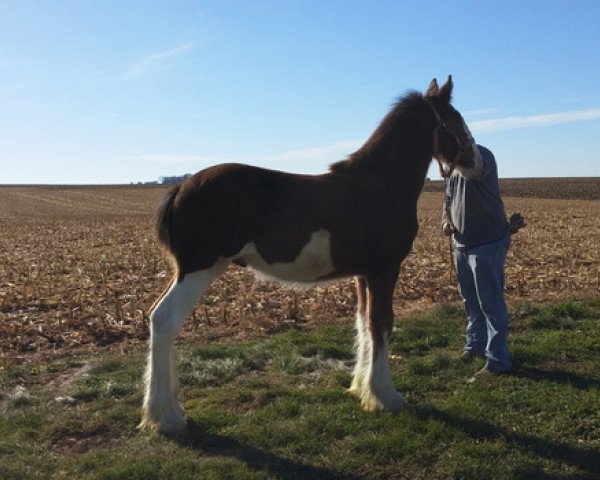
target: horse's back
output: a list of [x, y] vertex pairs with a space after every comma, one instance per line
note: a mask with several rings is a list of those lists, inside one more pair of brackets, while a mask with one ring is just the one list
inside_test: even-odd
[[183, 273], [208, 268], [222, 259], [253, 267], [269, 276], [293, 282], [311, 282], [316, 280], [363, 273], [388, 263], [398, 263], [408, 252], [415, 233], [405, 211], [397, 211], [379, 181], [363, 177], [359, 179], [343, 174], [299, 175], [240, 164], [221, 164], [200, 171], [182, 184], [174, 201], [171, 217], [171, 251]]

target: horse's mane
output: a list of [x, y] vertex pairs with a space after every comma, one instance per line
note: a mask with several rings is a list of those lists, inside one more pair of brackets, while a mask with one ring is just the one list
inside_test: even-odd
[[[380, 162], [379, 151], [390, 151], [390, 142], [398, 140], [398, 135], [409, 136], [402, 131], [410, 128], [415, 121], [415, 117], [422, 109], [425, 101], [423, 95], [416, 91], [410, 91], [398, 101], [384, 118], [376, 129], [360, 149], [349, 155], [347, 159], [334, 163], [329, 167], [332, 172], [340, 172], [355, 170], [360, 170], [364, 168], [371, 169], [374, 167], [374, 163]], [[403, 141], [407, 142], [412, 139], [404, 137]]]

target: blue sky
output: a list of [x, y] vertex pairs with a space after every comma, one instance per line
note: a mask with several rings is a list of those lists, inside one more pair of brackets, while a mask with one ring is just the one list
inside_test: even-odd
[[[433, 76], [443, 81], [450, 72], [455, 80], [454, 103], [467, 120], [477, 140], [495, 151], [501, 177], [600, 176], [600, 28], [600, 2], [595, 0], [381, 1], [332, 0], [226, 1], [0, 0], [0, 183], [122, 183], [155, 180], [160, 176], [193, 172], [215, 163], [235, 161], [302, 173], [323, 173], [331, 162], [346, 157], [366, 139], [397, 98], [410, 89], [425, 90]], [[432, 167], [431, 178], [439, 177]]]

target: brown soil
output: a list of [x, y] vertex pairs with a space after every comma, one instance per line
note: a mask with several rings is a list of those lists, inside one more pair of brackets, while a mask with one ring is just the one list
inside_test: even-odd
[[[156, 243], [153, 228], [153, 212], [166, 191], [166, 187], [0, 187], [0, 330], [0, 362], [22, 362], [32, 358], [61, 356], [107, 348], [125, 351], [145, 343], [148, 335], [147, 311], [170, 280], [169, 268]], [[535, 302], [560, 299], [599, 296], [600, 290], [600, 178], [502, 181], [507, 213], [519, 211], [526, 217], [527, 227], [515, 236], [507, 262], [506, 296], [509, 302], [524, 300]], [[217, 338], [244, 337], [258, 333], [267, 334], [288, 328], [311, 328], [318, 324], [332, 322], [351, 322], [355, 301], [352, 282], [348, 280], [300, 291], [276, 284], [257, 281], [250, 272], [232, 266], [208, 291], [184, 327], [181, 340], [210, 341]], [[404, 263], [394, 300], [395, 313], [400, 316], [438, 304], [459, 302], [447, 239], [440, 234], [442, 195], [438, 186], [431, 182], [419, 201], [420, 230], [411, 254]]]

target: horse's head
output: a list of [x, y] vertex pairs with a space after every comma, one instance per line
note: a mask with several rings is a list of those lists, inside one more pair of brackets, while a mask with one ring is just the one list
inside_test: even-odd
[[[468, 168], [473, 166], [473, 150], [474, 140], [461, 114], [451, 105], [451, 101], [453, 85], [450, 74], [445, 84], [439, 88], [436, 78], [432, 80], [424, 97], [432, 107], [437, 119], [437, 125], [434, 130], [433, 155], [440, 163], [440, 172], [444, 177], [450, 175], [455, 166], [462, 166]], [[447, 169], [442, 168], [442, 163], [447, 165]]]

